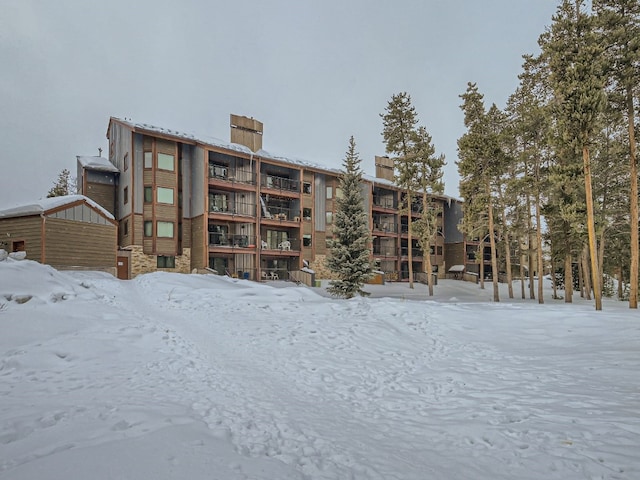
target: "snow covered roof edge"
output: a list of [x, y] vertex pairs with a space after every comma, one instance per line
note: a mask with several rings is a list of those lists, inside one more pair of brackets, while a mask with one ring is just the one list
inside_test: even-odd
[[64, 196], [54, 197], [41, 199], [32, 203], [24, 204], [16, 206], [6, 209], [0, 210], [0, 218], [8, 218], [35, 215], [47, 212], [51, 210], [78, 202], [83, 201], [97, 210], [108, 219], [115, 220], [113, 215], [97, 203], [84, 195], [68, 195]]

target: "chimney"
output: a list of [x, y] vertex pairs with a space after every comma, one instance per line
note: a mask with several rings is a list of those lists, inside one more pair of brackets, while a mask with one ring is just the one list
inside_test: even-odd
[[375, 156], [375, 177], [391, 181], [395, 180], [394, 179], [394, 164], [393, 160], [388, 157]]
[[231, 142], [243, 145], [255, 152], [263, 148], [262, 147], [263, 123], [252, 118], [231, 114], [230, 117]]

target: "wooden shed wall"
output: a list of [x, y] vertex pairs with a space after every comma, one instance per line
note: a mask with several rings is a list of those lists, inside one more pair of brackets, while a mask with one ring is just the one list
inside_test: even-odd
[[28, 259], [41, 262], [41, 248], [42, 244], [41, 240], [42, 230], [41, 232], [42, 218], [39, 216], [34, 216], [0, 219], [0, 242], [7, 242], [0, 247], [11, 252], [11, 242], [17, 240], [24, 240], [26, 253]]
[[53, 218], [47, 218], [45, 224], [45, 253], [46, 263], [56, 267], [69, 267], [116, 268], [117, 244], [117, 229], [115, 225], [103, 225]]

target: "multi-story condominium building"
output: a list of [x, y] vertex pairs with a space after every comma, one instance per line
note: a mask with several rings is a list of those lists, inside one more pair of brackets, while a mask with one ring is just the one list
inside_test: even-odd
[[[331, 278], [324, 266], [336, 207], [335, 199], [342, 195], [339, 186], [340, 170], [273, 155], [262, 149], [263, 124], [255, 119], [231, 115], [231, 142], [226, 142], [112, 117], [108, 126], [109, 154], [108, 162], [97, 157], [91, 162], [85, 156], [78, 165], [81, 193], [95, 200], [115, 204], [103, 206], [115, 215], [119, 225], [118, 274], [122, 279], [157, 270], [186, 272], [209, 267], [220, 273], [249, 279], [289, 279], [305, 265], [314, 270], [317, 278]], [[416, 241], [408, 244], [407, 215], [399, 209], [403, 194], [391, 181], [393, 172], [392, 161], [384, 157], [376, 157], [376, 177], [363, 178], [362, 191], [372, 236], [372, 256], [389, 280], [408, 280], [408, 250], [413, 249], [413, 271], [419, 273], [425, 271], [423, 254]], [[430, 254], [434, 269], [443, 275], [446, 262], [464, 263], [463, 257], [458, 261], [446, 259], [445, 227], [448, 213], [457, 201], [445, 196], [432, 196], [429, 204], [438, 211], [439, 230]], [[418, 196], [410, 214], [418, 216], [423, 204]], [[450, 221], [459, 222], [454, 214]]]

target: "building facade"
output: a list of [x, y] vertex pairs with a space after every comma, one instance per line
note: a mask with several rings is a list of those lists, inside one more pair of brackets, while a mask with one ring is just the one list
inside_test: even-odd
[[[296, 272], [307, 265], [316, 272], [316, 278], [331, 278], [325, 267], [337, 198], [341, 195], [338, 170], [270, 154], [262, 149], [263, 124], [255, 119], [230, 115], [230, 143], [112, 117], [108, 129], [110, 171], [99, 161], [79, 161], [79, 177], [88, 180], [81, 182], [82, 188], [89, 186], [103, 198], [112, 199], [103, 187], [113, 179], [114, 213], [119, 225], [119, 261], [127, 264], [126, 278], [158, 270], [186, 272], [208, 268], [222, 274], [254, 280], [295, 279]], [[363, 178], [362, 192], [372, 237], [372, 257], [390, 280], [408, 280], [408, 250], [413, 249], [413, 271], [419, 273], [425, 270], [424, 258], [416, 240], [408, 244], [407, 215], [401, 212], [402, 193], [393, 184], [389, 175], [389, 159], [376, 157], [376, 177]], [[445, 205], [455, 200], [444, 196], [433, 196], [429, 203], [438, 211], [439, 231], [430, 254], [435, 271], [445, 273]], [[411, 213], [417, 217], [420, 213], [421, 202], [419, 197]], [[91, 197], [92, 191], [88, 189], [84, 193]]]

